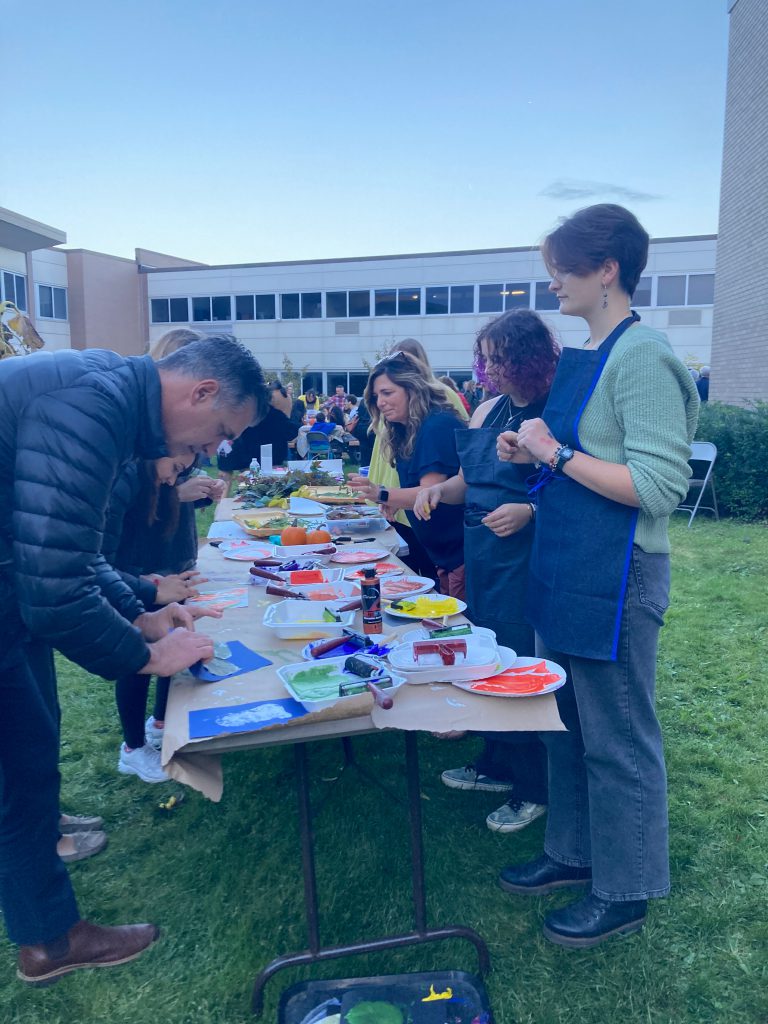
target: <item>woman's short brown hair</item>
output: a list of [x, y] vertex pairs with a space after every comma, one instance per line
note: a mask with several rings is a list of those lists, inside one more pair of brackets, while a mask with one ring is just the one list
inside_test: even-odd
[[619, 205], [613, 204], [597, 204], [578, 211], [570, 217], [563, 219], [559, 227], [545, 237], [540, 250], [548, 267], [557, 271], [584, 276], [597, 270], [610, 258], [619, 264], [619, 281], [623, 290], [631, 297], [634, 293], [648, 257], [649, 236], [633, 213]]

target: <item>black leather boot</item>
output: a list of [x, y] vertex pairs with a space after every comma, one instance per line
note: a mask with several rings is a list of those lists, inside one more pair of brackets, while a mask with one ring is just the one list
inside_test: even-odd
[[607, 901], [591, 893], [576, 902], [552, 912], [544, 919], [543, 932], [546, 938], [553, 943], [570, 948], [586, 948], [594, 946], [612, 937], [632, 934], [641, 930], [646, 918], [647, 900], [617, 902]]
[[585, 885], [591, 882], [591, 867], [576, 867], [558, 863], [546, 854], [534, 861], [519, 865], [513, 865], [503, 869], [499, 877], [499, 885], [507, 892], [526, 895], [539, 895], [559, 888]]

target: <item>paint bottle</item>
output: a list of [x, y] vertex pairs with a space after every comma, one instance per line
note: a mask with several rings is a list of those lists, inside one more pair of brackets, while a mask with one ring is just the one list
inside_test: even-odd
[[362, 610], [363, 632], [367, 634], [381, 634], [383, 627], [382, 622], [381, 599], [380, 581], [376, 574], [375, 568], [365, 568], [363, 572], [363, 577], [361, 581]]

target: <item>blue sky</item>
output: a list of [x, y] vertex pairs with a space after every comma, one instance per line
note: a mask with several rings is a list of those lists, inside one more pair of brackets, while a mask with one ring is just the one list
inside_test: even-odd
[[31, 1], [5, 10], [2, 81], [7, 132], [0, 170], [0, 205], [67, 231], [68, 244], [130, 257], [137, 245], [216, 264], [535, 244], [561, 216], [594, 201], [620, 201], [633, 208], [653, 236], [710, 233], [717, 229], [728, 32], [725, 0], [547, 0], [217, 0], [134, 0], [128, 3]]

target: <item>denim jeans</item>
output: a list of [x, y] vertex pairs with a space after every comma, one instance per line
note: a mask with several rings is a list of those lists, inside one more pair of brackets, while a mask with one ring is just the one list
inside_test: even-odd
[[655, 712], [655, 678], [658, 635], [669, 600], [669, 557], [664, 554], [649, 554], [634, 546], [622, 617], [617, 661], [601, 661], [571, 656], [547, 648], [537, 640], [537, 655], [553, 659], [568, 671], [568, 682], [556, 693], [559, 713], [568, 731], [542, 734], [549, 756], [549, 809], [545, 840], [545, 852], [558, 862], [575, 866], [592, 865], [594, 894], [604, 899], [618, 902], [664, 896], [670, 891], [666, 778], [661, 731]]

